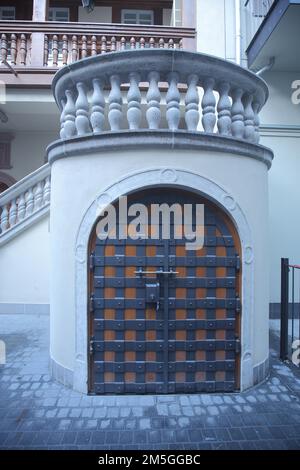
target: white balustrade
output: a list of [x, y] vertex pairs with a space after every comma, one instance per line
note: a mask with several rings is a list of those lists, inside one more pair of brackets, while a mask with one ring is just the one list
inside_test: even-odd
[[[115, 55], [105, 53], [103, 42], [102, 54], [93, 56], [59, 71], [54, 80], [56, 100], [61, 109], [61, 139], [68, 139], [79, 136], [131, 130], [164, 130], [170, 132], [188, 132], [215, 134], [220, 137], [242, 140], [255, 144], [259, 143], [259, 113], [266, 100], [268, 92], [265, 84], [261, 79], [249, 71], [235, 65], [213, 57], [173, 49], [169, 41], [169, 48], [165, 50], [163, 40], [160, 48], [141, 48], [137, 51], [134, 37], [131, 41], [132, 50], [124, 50]], [[27, 213], [31, 206], [29, 201], [26, 206]], [[167, 91], [163, 92], [167, 83]], [[107, 92], [109, 97], [104, 100]], [[199, 98], [202, 94], [201, 104]]]
[[11, 232], [15, 228], [30, 222], [33, 217], [37, 217], [49, 209], [51, 185], [50, 176], [50, 166], [48, 163], [18, 182], [0, 195], [0, 243], [3, 236]]

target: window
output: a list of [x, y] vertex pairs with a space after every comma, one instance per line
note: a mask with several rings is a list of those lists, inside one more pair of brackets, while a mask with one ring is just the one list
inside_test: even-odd
[[0, 169], [8, 169], [12, 168], [11, 163], [11, 142], [13, 138], [13, 135], [9, 133], [0, 133]]
[[3, 6], [5, 7], [0, 7], [0, 20], [15, 20], [15, 7], [6, 6], [8, 7]]
[[121, 13], [121, 22], [124, 24], [134, 24], [149, 25], [153, 25], [154, 23], [154, 12], [150, 10], [134, 10], [128, 9], [124, 10], [124, 8]]
[[49, 21], [68, 22], [69, 20], [69, 8], [51, 7], [50, 9], [49, 7]]

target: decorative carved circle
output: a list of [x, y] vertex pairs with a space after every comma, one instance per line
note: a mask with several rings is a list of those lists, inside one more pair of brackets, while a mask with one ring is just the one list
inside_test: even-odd
[[248, 350], [244, 352], [243, 356], [243, 360], [250, 360], [252, 357], [251, 351]]
[[222, 198], [223, 199], [223, 203], [226, 208], [231, 211], [235, 210], [236, 206], [236, 202], [234, 198], [229, 194], [224, 194]]
[[160, 181], [171, 183], [176, 181], [178, 176], [176, 170], [172, 169], [165, 169], [161, 171], [160, 176]]
[[251, 264], [253, 261], [254, 256], [253, 249], [251, 246], [247, 245], [244, 250], [244, 255], [245, 263], [247, 264]]
[[76, 248], [76, 260], [81, 264], [85, 262], [86, 254], [86, 250], [84, 246], [85, 245], [79, 244]]
[[103, 193], [97, 198], [96, 203], [96, 217], [99, 217], [102, 213], [105, 208], [110, 204], [112, 200], [111, 196], [107, 193]]

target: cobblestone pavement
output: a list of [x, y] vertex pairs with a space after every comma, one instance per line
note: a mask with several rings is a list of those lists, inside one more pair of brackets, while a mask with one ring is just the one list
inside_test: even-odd
[[[151, 396], [85, 396], [65, 388], [51, 380], [48, 374], [48, 342], [49, 320], [48, 316], [26, 315], [0, 315], [0, 338], [7, 343], [7, 364], [0, 367], [0, 449], [99, 449], [103, 450], [120, 449], [195, 449], [300, 449], [300, 375], [298, 369], [280, 363], [276, 358], [275, 350], [271, 350], [272, 369], [268, 380], [248, 392], [237, 394], [218, 394]], [[272, 345], [277, 348], [278, 338], [272, 334]]]

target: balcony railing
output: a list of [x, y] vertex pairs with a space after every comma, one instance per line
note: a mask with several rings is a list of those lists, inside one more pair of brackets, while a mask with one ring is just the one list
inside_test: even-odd
[[29, 67], [55, 69], [74, 62], [79, 59], [109, 52], [120, 51], [128, 49], [153, 49], [158, 48], [181, 49], [185, 48], [185, 41], [195, 39], [195, 30], [191, 28], [177, 28], [173, 27], [85, 23], [40, 22], [24, 21], [0, 21], [1, 47], [1, 61], [6, 62], [15, 68], [27, 66]]
[[[100, 144], [101, 150], [123, 146], [128, 148], [144, 145], [174, 145], [179, 141], [182, 146], [212, 145], [222, 151], [230, 145], [232, 153], [238, 153], [233, 147], [238, 146], [238, 152], [248, 156], [257, 151], [261, 152], [260, 158], [270, 167], [271, 161], [270, 152], [263, 147], [256, 145], [259, 141], [259, 113], [267, 98], [268, 92], [266, 84], [254, 74], [234, 64], [207, 55], [177, 50], [149, 49], [144, 51], [136, 50], [91, 57], [61, 69], [54, 78], [53, 83], [56, 101], [61, 111], [61, 138], [64, 143], [64, 153], [70, 145], [74, 151], [82, 149], [78, 141], [82, 142], [82, 138], [90, 137]], [[59, 158], [56, 148], [60, 147], [62, 141], [57, 141], [49, 147], [49, 161]], [[167, 85], [166, 92], [161, 89], [162, 82]], [[94, 148], [92, 144], [88, 144], [88, 148]], [[145, 88], [140, 85], [149, 83]], [[122, 88], [127, 83], [127, 89]]]
[[0, 196], [0, 245], [6, 242], [18, 234], [22, 230], [28, 227], [38, 219], [42, 217], [48, 213], [50, 204], [51, 181], [50, 178], [50, 166], [46, 164], [16, 183], [5, 191]]
[[277, 0], [246, 0], [245, 3], [246, 13], [247, 35], [247, 44], [249, 44], [253, 38], [269, 12], [271, 8], [276, 1]]

